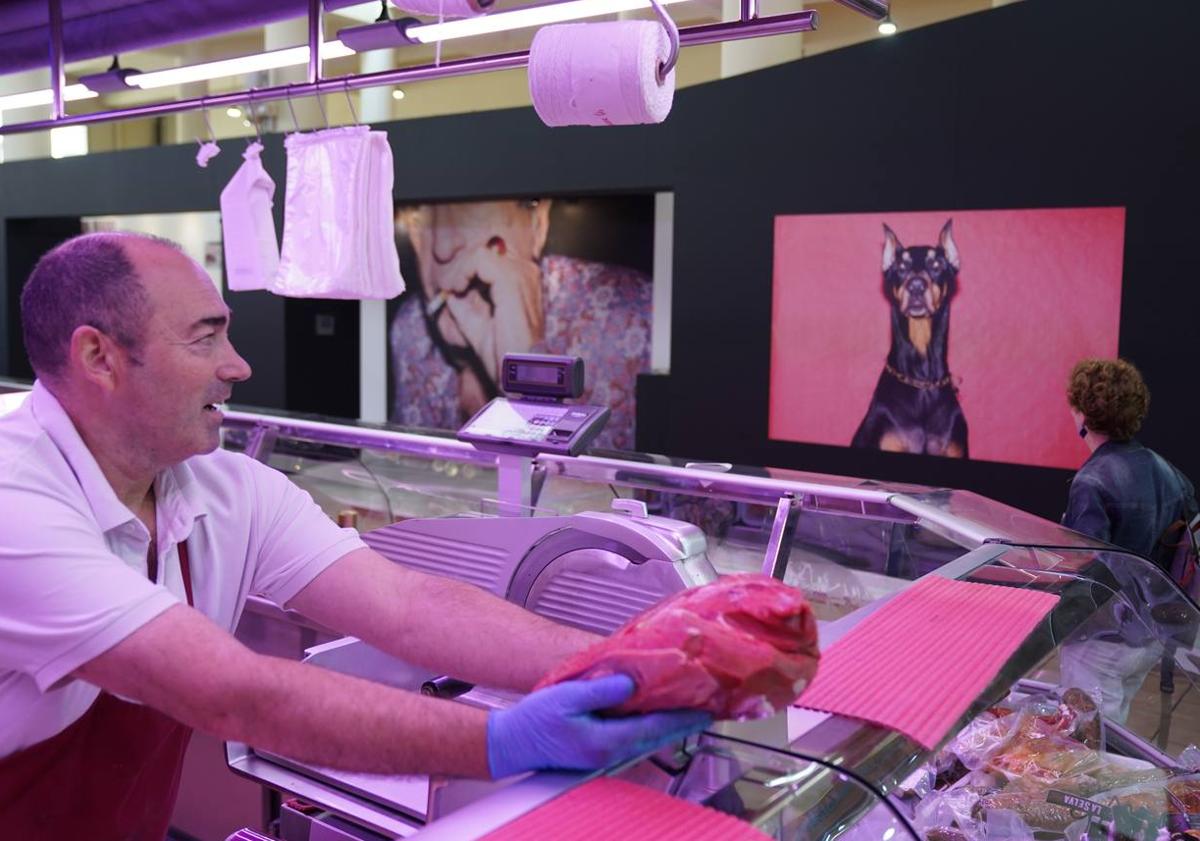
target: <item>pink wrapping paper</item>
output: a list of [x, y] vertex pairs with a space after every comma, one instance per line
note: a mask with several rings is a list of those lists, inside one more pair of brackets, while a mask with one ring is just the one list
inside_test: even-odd
[[1002, 666], [1059, 600], [1055, 595], [1037, 591], [929, 577], [907, 589], [822, 653], [819, 671], [796, 705], [865, 720], [900, 732], [932, 750], [992, 680]]
[[727, 814], [679, 799], [639, 785], [612, 778], [596, 778], [572, 790], [483, 837], [483, 841], [609, 841], [613, 839], [654, 839], [658, 841], [767, 841], [769, 836]]

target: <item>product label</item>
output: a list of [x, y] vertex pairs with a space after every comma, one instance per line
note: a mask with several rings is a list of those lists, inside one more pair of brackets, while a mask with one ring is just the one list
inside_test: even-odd
[[1072, 810], [1102, 820], [1107, 821], [1112, 819], [1112, 809], [1083, 797], [1051, 789], [1047, 794], [1047, 802], [1068, 807]]

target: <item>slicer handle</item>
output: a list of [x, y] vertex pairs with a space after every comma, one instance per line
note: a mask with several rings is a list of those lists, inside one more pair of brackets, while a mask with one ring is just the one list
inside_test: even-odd
[[617, 498], [612, 501], [611, 507], [613, 511], [626, 513], [635, 518], [643, 519], [648, 518], [649, 514], [646, 503], [642, 500], [625, 498]]
[[447, 699], [462, 695], [474, 688], [473, 684], [447, 676], [438, 676], [423, 683], [420, 688], [420, 693], [424, 695]]

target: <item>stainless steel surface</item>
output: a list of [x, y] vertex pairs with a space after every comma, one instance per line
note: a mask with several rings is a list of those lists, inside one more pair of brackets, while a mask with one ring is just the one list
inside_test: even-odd
[[323, 41], [322, 26], [322, 7], [321, 0], [308, 0], [307, 21], [308, 44], [309, 50], [307, 68], [307, 83], [313, 85], [321, 80], [321, 66], [320, 47]]
[[601, 512], [586, 512], [568, 517], [512, 518], [467, 517], [405, 521], [366, 533], [362, 539], [390, 560], [422, 571], [466, 581], [555, 620], [598, 633], [608, 633], [665, 596], [678, 590], [715, 580], [717, 574], [705, 556], [705, 535], [693, 525], [659, 517]]
[[966, 548], [976, 548], [991, 539], [1008, 537], [1006, 534], [996, 534], [965, 518], [952, 515], [932, 505], [911, 498], [903, 494], [893, 494], [888, 496], [888, 503], [897, 509], [913, 515], [919, 525]]
[[229, 768], [236, 773], [280, 791], [286, 792], [312, 802], [370, 829], [388, 836], [405, 838], [414, 835], [422, 823], [399, 811], [367, 802], [360, 796], [346, 792], [342, 788], [318, 781], [308, 775], [284, 766], [278, 762], [261, 757], [244, 743], [226, 742], [226, 757]]
[[876, 20], [881, 20], [889, 14], [889, 0], [836, 0], [838, 3]]
[[56, 121], [65, 115], [63, 92], [65, 81], [64, 65], [62, 0], [48, 0], [49, 26], [50, 31], [49, 48], [49, 58], [50, 80], [52, 95], [52, 116]]
[[235, 429], [251, 429], [261, 426], [269, 426], [275, 429], [278, 436], [303, 441], [401, 452], [432, 458], [441, 458], [487, 465], [496, 465], [496, 455], [479, 451], [470, 445], [450, 437], [438, 437], [363, 426], [356, 426], [303, 418], [255, 413], [229, 409], [225, 414], [224, 427]]
[[795, 534], [799, 508], [792, 493], [782, 495], [777, 505], [763, 562], [762, 573], [781, 581], [784, 580]]

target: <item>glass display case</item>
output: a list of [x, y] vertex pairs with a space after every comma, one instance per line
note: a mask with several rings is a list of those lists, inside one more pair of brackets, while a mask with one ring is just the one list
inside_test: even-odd
[[[564, 523], [590, 524], [602, 515], [617, 526], [627, 516], [665, 523], [693, 577], [760, 569], [804, 590], [818, 617], [823, 650], [919, 580], [931, 576], [1053, 593], [1059, 600], [932, 750], [896, 732], [855, 719], [793, 708], [767, 720], [721, 723], [676, 748], [603, 772], [737, 817], [778, 839], [1114, 838], [1155, 839], [1195, 837], [1200, 821], [1200, 653], [1197, 649], [1200, 610], [1167, 576], [1150, 562], [1023, 512], [968, 492], [626, 453], [591, 452], [581, 457], [541, 456], [514, 467], [443, 434], [323, 421], [317, 418], [232, 411], [226, 417], [223, 445], [268, 463], [308, 490], [329, 515], [373, 535], [385, 527], [470, 519], [504, 531], [514, 512], [552, 533]], [[346, 774], [313, 768], [231, 743], [226, 754], [234, 771], [319, 808], [317, 818], [284, 806], [284, 837], [306, 837], [296, 822], [321, 820], [347, 837], [475, 838], [587, 781], [585, 775], [541, 774], [502, 783]], [[433, 676], [256, 598], [238, 634], [256, 648], [416, 690]], [[477, 686], [455, 700], [490, 708], [512, 704], [514, 695]], [[604, 602], [609, 627], [637, 611], [639, 602]], [[504, 499], [505, 470], [524, 470], [521, 498]]]
[[[792, 709], [765, 721], [723, 722], [677, 749], [606, 772], [737, 816], [780, 839], [883, 838], [1005, 838], [1166, 837], [1200, 816], [1200, 752], [1190, 745], [1200, 739], [1195, 641], [1200, 614], [1178, 587], [1149, 562], [1015, 509], [968, 492], [709, 463], [691, 463], [652, 455], [593, 451], [582, 457], [539, 456], [529, 465], [531, 490], [523, 514], [556, 518], [611, 510], [615, 499], [639, 501], [651, 515], [692, 524], [704, 534], [706, 557], [718, 574], [761, 569], [805, 590], [820, 620], [824, 648], [913, 582], [930, 575], [1055, 593], [1059, 602], [964, 713], [936, 750], [926, 750], [898, 733], [853, 719]], [[411, 518], [487, 516], [496, 510], [504, 465], [450, 436], [233, 412], [227, 420], [226, 444], [267, 461], [307, 488], [332, 516], [351, 516], [364, 531]], [[583, 776], [542, 774], [505, 786], [433, 779], [413, 804], [383, 803], [370, 782], [289, 766], [289, 779], [272, 783], [324, 805], [365, 830], [434, 839], [476, 837], [584, 781]], [[336, 643], [318, 654], [323, 665], [375, 677], [404, 674], [405, 664], [384, 662], [354, 646]], [[478, 687], [457, 700], [489, 707], [512, 703], [512, 697]], [[261, 757], [238, 745], [259, 778], [272, 782]]]

